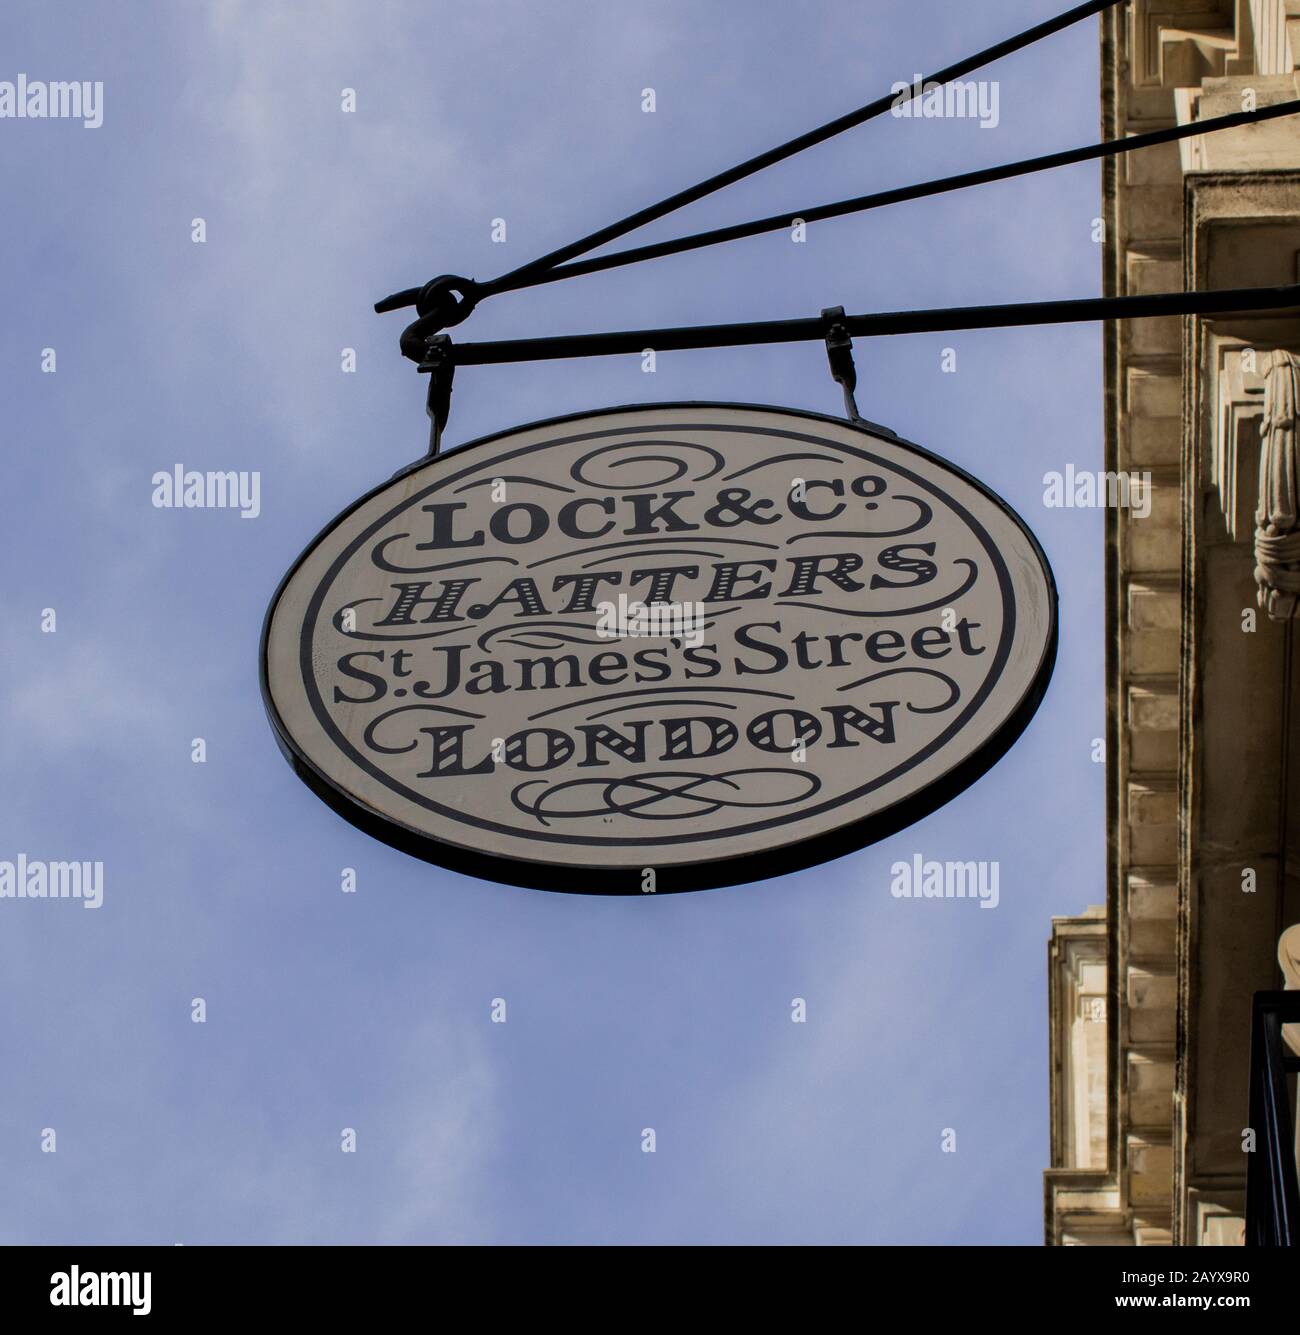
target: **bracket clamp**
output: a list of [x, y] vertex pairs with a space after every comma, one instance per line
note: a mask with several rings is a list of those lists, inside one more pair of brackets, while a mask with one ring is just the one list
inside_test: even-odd
[[821, 317], [825, 330], [825, 342], [828, 361], [832, 378], [842, 387], [846, 414], [850, 421], [858, 423], [863, 421], [856, 404], [855, 395], [857, 380], [851, 338], [847, 330], [845, 309], [841, 306], [822, 309]]
[[428, 373], [430, 378], [427, 399], [427, 412], [431, 422], [429, 455], [434, 456], [439, 452], [442, 432], [448, 419], [455, 365], [452, 353], [452, 342], [449, 335], [441, 333], [429, 337], [425, 343], [424, 355], [417, 368], [420, 373]]

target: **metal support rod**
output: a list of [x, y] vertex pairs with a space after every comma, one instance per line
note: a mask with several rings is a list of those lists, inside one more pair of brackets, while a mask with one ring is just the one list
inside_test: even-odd
[[[1110, 320], [1300, 309], [1300, 283], [1277, 287], [1216, 290], [921, 310], [845, 316], [844, 328], [851, 338]], [[774, 344], [824, 339], [826, 330], [821, 317], [789, 320], [680, 327], [458, 344], [447, 352], [456, 365], [484, 365], [630, 353]]]
[[1146, 148], [1300, 113], [1300, 98], [1253, 111], [1237, 113], [1062, 151], [810, 207], [789, 209], [766, 217], [615, 252], [516, 277], [508, 276], [478, 286], [481, 297], [613, 269], [790, 228], [796, 219], [807, 224], [873, 210], [1098, 159], [1122, 155]]
[[[589, 235], [538, 258], [490, 282], [474, 286], [478, 296], [526, 287], [544, 279], [538, 277], [562, 264], [792, 156], [869, 121], [921, 95], [930, 85], [945, 84], [1124, 2], [1120, 0], [1090, 0], [919, 80], [902, 91], [892, 91], [861, 107], [636, 212]], [[377, 313], [414, 305], [425, 288], [413, 287], [392, 294], [374, 305]]]
[[883, 114], [895, 106], [919, 95], [929, 83], [945, 84], [1117, 5], [1125, 0], [1090, 0], [922, 79], [904, 94], [893, 91], [859, 108], [630, 215], [587, 236], [547, 254], [501, 277], [498, 282], [506, 288], [528, 275], [553, 268], [562, 263], [650, 223], [727, 186]]

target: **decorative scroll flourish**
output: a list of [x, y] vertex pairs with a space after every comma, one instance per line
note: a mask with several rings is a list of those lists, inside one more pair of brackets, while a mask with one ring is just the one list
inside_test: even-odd
[[423, 574], [468, 567], [502, 564], [518, 566], [518, 560], [506, 556], [482, 557], [452, 561], [440, 561], [426, 565], [406, 566], [395, 564], [388, 558], [387, 550], [390, 546], [410, 540], [411, 533], [398, 533], [386, 537], [376, 543], [372, 550], [371, 560], [378, 569], [397, 574]]
[[[675, 548], [664, 544], [680, 543], [681, 539], [676, 536], [660, 536], [624, 540], [596, 545], [587, 544], [583, 549], [585, 553], [619, 551], [621, 557], [631, 557], [639, 552], [622, 550], [655, 548], [654, 555], [674, 554], [703, 555], [719, 559], [726, 557], [725, 551], [701, 551], [680, 547]], [[780, 546], [774, 543], [719, 537], [708, 535], [702, 536], [692, 533], [689, 541], [707, 547], [744, 546], [763, 550], [778, 551]], [[570, 549], [527, 564], [527, 569], [533, 570], [559, 562], [571, 561], [574, 555]], [[594, 561], [582, 568], [590, 568], [600, 562]]]
[[791, 462], [811, 461], [826, 464], [832, 468], [839, 468], [841, 460], [830, 455], [804, 451], [799, 452], [784, 453], [763, 457], [723, 476], [722, 481], [731, 482], [759, 470], [774, 466], [786, 465]]
[[[666, 702], [664, 698], [684, 693], [699, 692], [711, 696], [707, 703], [713, 707], [722, 707], [722, 703], [716, 698], [720, 695], [765, 697], [794, 703], [796, 697], [789, 693], [757, 688], [697, 686], [646, 687], [620, 692], [606, 692], [596, 697], [572, 701], [528, 715], [530, 722], [576, 709], [585, 711], [614, 699], [635, 700], [631, 708], [640, 709], [651, 703]], [[585, 717], [598, 717], [593, 714]]]
[[1274, 351], [1265, 355], [1272, 361], [1266, 373], [1264, 413], [1261, 423], [1261, 462], [1255, 538], [1257, 601], [1273, 621], [1294, 620], [1300, 595], [1300, 517], [1298, 513], [1300, 454], [1300, 356], [1286, 351]]
[[[713, 775], [674, 771], [610, 778], [586, 778], [557, 783], [534, 779], [518, 785], [511, 794], [514, 805], [546, 825], [550, 819], [594, 818], [619, 814], [647, 820], [675, 820], [707, 816], [725, 808], [770, 808], [794, 805], [812, 797], [823, 786], [814, 773], [784, 769], [740, 769]], [[761, 800], [756, 795], [773, 787], [775, 783], [794, 788], [783, 796]], [[525, 790], [537, 790], [526, 797]]]
[[924, 675], [942, 682], [947, 688], [947, 697], [937, 704], [924, 706], [909, 701], [907, 708], [910, 712], [924, 714], [944, 712], [957, 703], [961, 694], [958, 684], [950, 676], [935, 669], [909, 666], [884, 670], [868, 675], [837, 688], [841, 692], [858, 689], [865, 685], [888, 677], [906, 674]]
[[400, 745], [389, 745], [379, 740], [377, 734], [379, 728], [398, 715], [419, 711], [475, 720], [483, 720], [482, 714], [440, 705], [413, 703], [392, 708], [373, 718], [366, 727], [363, 735], [366, 746], [376, 752], [393, 755], [405, 754], [415, 749], [419, 741], [413, 738]]
[[[569, 475], [584, 485], [620, 491], [660, 487], [689, 476], [692, 482], [700, 483], [716, 475], [725, 465], [725, 459], [716, 449], [693, 442], [639, 438], [635, 441], [601, 446], [589, 451], [572, 465]], [[635, 479], [626, 473], [614, 474], [616, 469], [641, 469], [648, 465], [653, 470]], [[640, 452], [651, 447], [664, 453], [646, 454]], [[697, 470], [706, 463], [705, 471], [693, 471], [692, 464]], [[598, 469], [604, 469], [604, 476], [599, 475]]]
[[[872, 539], [902, 536], [918, 532], [928, 527], [933, 519], [934, 514], [933, 507], [919, 497], [908, 495], [898, 495], [896, 500], [917, 506], [917, 519], [896, 529], [872, 530], [817, 530], [796, 535], [787, 539], [787, 545], [806, 540], [854, 538]], [[877, 508], [873, 502], [868, 508]]]
[[[491, 627], [477, 637], [477, 645], [483, 652], [492, 653], [497, 640], [503, 640], [510, 645], [543, 650], [560, 647], [563, 643], [592, 646], [608, 646], [609, 640], [600, 636], [591, 622], [572, 619], [554, 619], [541, 621], [506, 621]], [[539, 643], [543, 640], [554, 640], [554, 644]]]

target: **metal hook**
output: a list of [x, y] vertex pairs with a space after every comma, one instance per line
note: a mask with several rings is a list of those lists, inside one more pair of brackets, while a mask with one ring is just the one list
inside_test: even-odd
[[[472, 280], [456, 275], [441, 275], [417, 291], [412, 289], [394, 295], [377, 304], [377, 308], [394, 309], [399, 305], [415, 304], [418, 318], [403, 330], [400, 340], [401, 354], [419, 363], [427, 346], [428, 339], [437, 333], [461, 323], [472, 313], [481, 297], [481, 287]], [[413, 302], [406, 299], [415, 293]]]
[[864, 422], [856, 405], [854, 392], [857, 384], [856, 370], [852, 350], [852, 342], [845, 323], [845, 309], [841, 306], [822, 309], [821, 317], [826, 328], [825, 341], [828, 361], [832, 377], [842, 387], [846, 414], [850, 421], [858, 423]]

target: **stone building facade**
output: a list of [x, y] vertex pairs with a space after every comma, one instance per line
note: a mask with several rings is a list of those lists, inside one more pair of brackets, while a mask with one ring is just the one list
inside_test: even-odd
[[[1049, 944], [1051, 1165], [1045, 1175], [1045, 1228], [1048, 1245], [1237, 1245], [1243, 1234], [1251, 996], [1257, 990], [1300, 985], [1298, 933], [1283, 931], [1300, 921], [1300, 704], [1296, 689], [1296, 603], [1300, 588], [1300, 535], [1296, 517], [1297, 405], [1300, 400], [1300, 316], [1294, 312], [1120, 322], [1105, 326], [1106, 469], [1150, 476], [1150, 514], [1114, 507], [1107, 514], [1107, 883], [1105, 904], [1054, 922]], [[1279, 285], [1300, 281], [1300, 118], [1286, 117], [1108, 159], [1103, 180], [1105, 294]], [[1105, 14], [1102, 25], [1102, 133], [1113, 138], [1300, 98], [1300, 0], [1130, 0]]]

